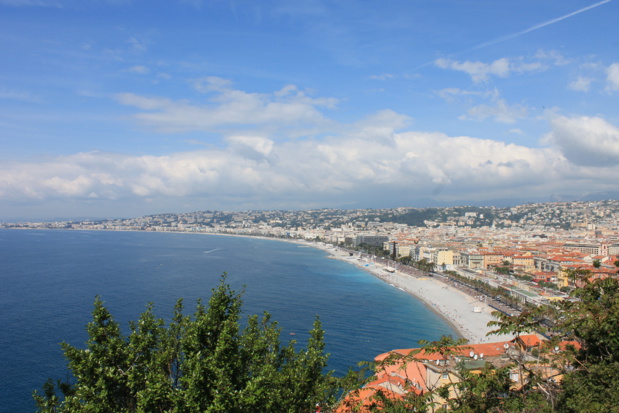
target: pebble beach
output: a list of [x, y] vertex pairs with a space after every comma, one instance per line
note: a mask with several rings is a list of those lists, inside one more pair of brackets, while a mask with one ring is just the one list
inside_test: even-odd
[[352, 256], [346, 251], [329, 248], [322, 248], [330, 253], [332, 258], [339, 259], [350, 263], [372, 274], [385, 282], [410, 294], [423, 302], [433, 311], [440, 315], [449, 322], [460, 335], [472, 344], [491, 342], [509, 339], [510, 337], [494, 335], [486, 336], [496, 327], [487, 327], [488, 322], [495, 320], [491, 313], [495, 310], [480, 299], [467, 294], [444, 282], [433, 277], [427, 276], [418, 277], [392, 269], [388, 270], [386, 266], [367, 260]]

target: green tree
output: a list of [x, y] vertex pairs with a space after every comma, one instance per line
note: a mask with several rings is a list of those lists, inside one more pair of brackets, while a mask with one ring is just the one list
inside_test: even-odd
[[398, 261], [401, 263], [405, 265], [410, 265], [412, 260], [412, 257], [410, 256], [403, 256], [398, 259]]
[[[521, 387], [509, 389], [500, 396], [500, 411], [546, 411], [569, 412], [617, 412], [619, 404], [619, 320], [619, 281], [613, 277], [589, 281], [590, 272], [578, 269], [569, 271], [568, 276], [579, 286], [571, 292], [572, 299], [563, 301], [555, 307], [548, 305], [526, 310], [519, 314], [511, 316], [498, 312], [493, 313], [499, 320], [491, 323], [499, 328], [493, 333], [519, 335], [529, 332], [549, 333], [554, 338], [539, 350], [536, 358], [515, 356], [508, 368], [517, 370], [526, 380]], [[479, 393], [481, 388], [474, 385], [480, 378], [464, 380], [460, 385], [467, 389], [464, 393], [470, 401], [459, 405], [455, 411], [469, 412], [471, 405], [471, 394]], [[563, 378], [560, 384], [548, 379], [542, 369], [535, 369], [540, 364], [556, 368]], [[559, 341], [567, 342], [559, 352], [553, 351]], [[500, 382], [501, 374], [494, 374], [494, 378]], [[488, 397], [489, 393], [483, 391], [484, 397]], [[461, 372], [465, 378], [467, 372]]]
[[495, 272], [500, 274], [509, 275], [510, 270], [509, 266], [504, 266], [502, 267], [495, 267]]
[[568, 373], [563, 382], [561, 405], [564, 412], [599, 412], [618, 411], [619, 401], [619, 328], [619, 281], [613, 277], [589, 281], [587, 273], [582, 271], [572, 275], [584, 286], [575, 289], [571, 295], [576, 299], [563, 304], [564, 327], [569, 325], [570, 329], [565, 329], [567, 338], [576, 342], [567, 356]]
[[62, 343], [73, 379], [70, 383], [47, 381], [41, 394], [33, 394], [40, 412], [90, 411], [95, 412], [197, 412], [308, 412], [318, 404], [327, 407], [334, 403], [338, 392], [338, 383], [331, 373], [324, 373], [328, 357], [324, 352], [324, 334], [318, 319], [314, 322], [307, 345], [302, 349], [293, 341], [283, 346], [280, 341], [280, 329], [266, 312], [261, 318], [250, 316], [244, 329], [240, 327], [242, 298], [226, 284], [224, 276], [206, 306], [199, 302], [193, 316], [185, 316], [181, 299], [177, 303], [172, 320], [168, 326], [153, 314], [153, 308], [150, 304], [136, 323], [130, 323], [130, 334], [125, 336], [100, 299], [95, 300], [92, 320], [87, 328], [89, 338], [85, 350]]

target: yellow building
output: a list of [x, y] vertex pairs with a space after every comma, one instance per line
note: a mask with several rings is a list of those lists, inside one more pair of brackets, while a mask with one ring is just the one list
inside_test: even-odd
[[516, 267], [520, 267], [525, 272], [531, 272], [535, 271], [534, 259], [532, 254], [529, 252], [519, 255], [513, 256], [511, 260], [513, 265]]
[[487, 269], [491, 267], [498, 266], [502, 266], [502, 265], [504, 258], [503, 254], [497, 253], [482, 253], [483, 259], [483, 268]]
[[442, 265], [453, 266], [454, 264], [454, 251], [450, 250], [436, 250], [433, 255], [433, 262], [438, 266], [444, 266]]

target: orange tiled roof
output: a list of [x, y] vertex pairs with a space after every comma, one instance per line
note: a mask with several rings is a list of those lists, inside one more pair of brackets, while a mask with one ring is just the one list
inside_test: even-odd
[[[482, 353], [488, 356], [501, 355], [504, 351], [504, 344], [513, 344], [515, 340], [510, 340], [506, 341], [503, 341], [491, 343], [473, 344], [469, 344], [456, 347], [458, 355], [467, 356], [470, 351], [472, 351], [478, 354]], [[440, 360], [444, 358], [438, 353], [427, 353], [423, 350], [416, 354], [412, 355], [411, 353], [418, 349], [399, 349], [384, 353], [383, 353], [375, 357], [375, 362], [382, 362], [388, 357], [393, 354], [398, 354], [403, 356], [407, 356], [411, 355], [414, 359], [423, 360]], [[541, 341], [536, 335], [532, 334], [522, 335], [519, 337], [523, 343], [528, 346], [537, 346]]]
[[335, 410], [336, 413], [346, 413], [350, 412], [367, 413], [372, 411], [371, 408], [380, 406], [380, 402], [373, 397], [380, 391], [388, 398], [393, 399], [401, 399], [402, 395], [391, 391], [379, 384], [370, 385], [369, 384], [362, 388], [349, 394]]

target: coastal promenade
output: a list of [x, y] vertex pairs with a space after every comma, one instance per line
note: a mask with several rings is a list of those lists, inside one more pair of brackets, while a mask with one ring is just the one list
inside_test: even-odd
[[389, 267], [383, 262], [364, 257], [360, 257], [358, 253], [351, 256], [348, 250], [338, 248], [328, 245], [310, 244], [330, 253], [331, 258], [338, 259], [349, 263], [372, 274], [385, 282], [410, 294], [424, 303], [432, 310], [448, 321], [459, 334], [473, 344], [511, 339], [513, 336], [499, 336], [495, 335], [487, 336], [487, 334], [496, 328], [487, 326], [488, 322], [495, 320], [491, 313], [495, 310], [485, 301], [484, 297], [468, 294], [450, 283], [428, 276], [423, 273], [412, 268], [396, 269]]

